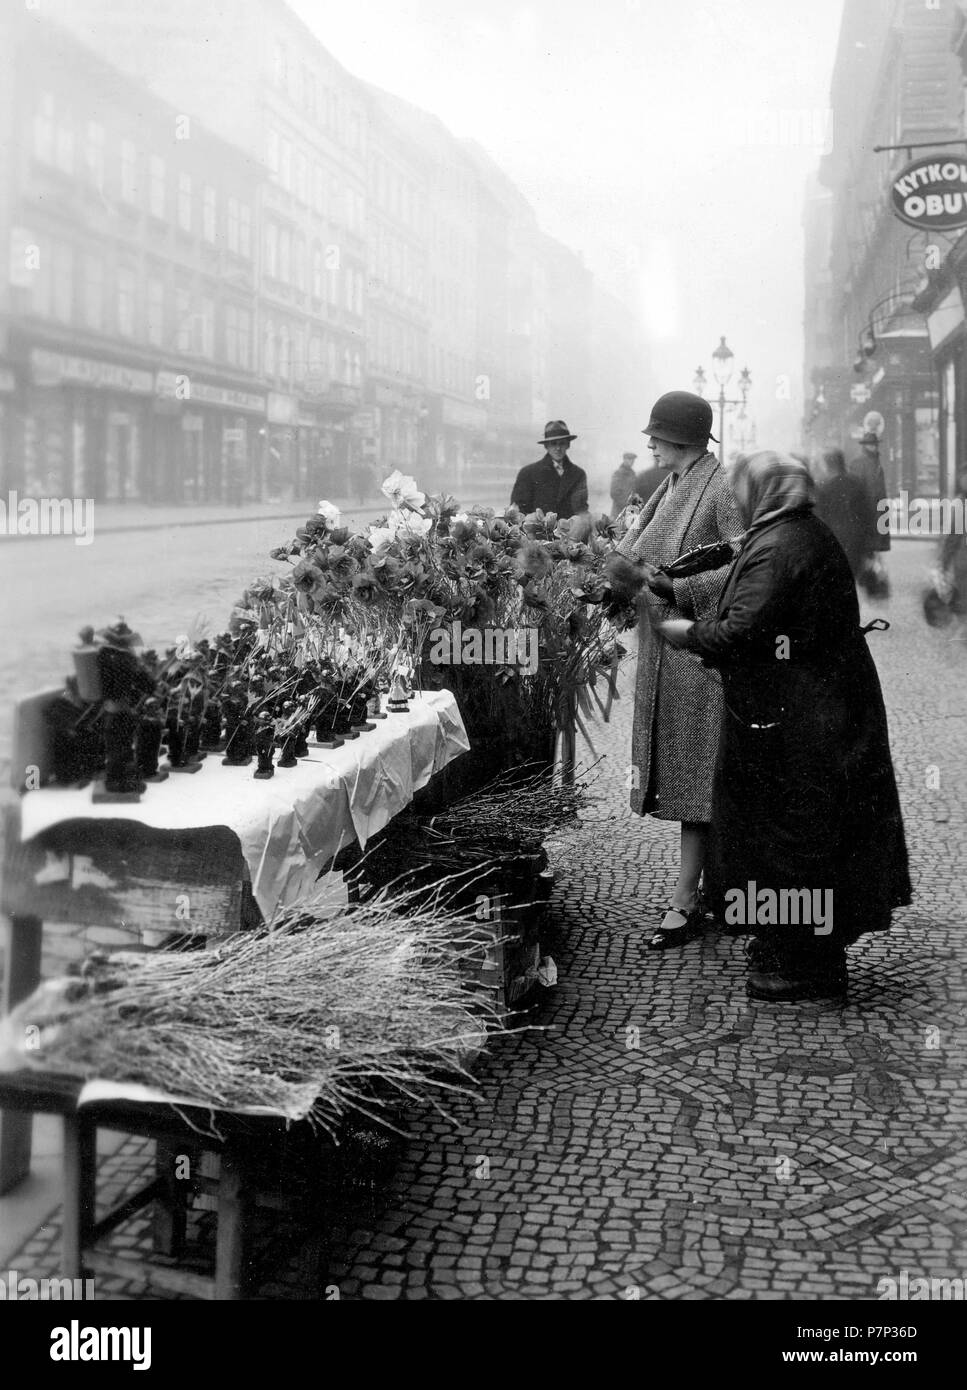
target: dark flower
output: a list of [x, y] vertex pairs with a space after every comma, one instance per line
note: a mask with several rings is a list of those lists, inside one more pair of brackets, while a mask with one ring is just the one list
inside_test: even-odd
[[292, 577], [296, 588], [305, 593], [312, 593], [317, 583], [324, 578], [321, 569], [303, 558], [294, 568]]

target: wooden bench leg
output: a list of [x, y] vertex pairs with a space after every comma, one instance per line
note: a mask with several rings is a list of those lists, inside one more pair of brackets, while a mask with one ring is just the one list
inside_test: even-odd
[[[5, 961], [3, 991], [0, 1001], [0, 1014], [7, 1014], [36, 988], [40, 980], [41, 947], [43, 930], [41, 919], [29, 916], [11, 916], [5, 920]], [[8, 1192], [29, 1174], [30, 1168], [33, 1119], [31, 1113], [0, 1112], [0, 1197]]]
[[248, 1282], [245, 1259], [247, 1251], [245, 1241], [253, 1208], [242, 1157], [229, 1146], [222, 1150], [218, 1194], [215, 1285], [215, 1300], [232, 1301], [246, 1298]]
[[187, 1156], [193, 1169], [199, 1158], [193, 1149], [186, 1155], [185, 1143], [159, 1138], [156, 1143], [155, 1169], [157, 1178], [164, 1184], [164, 1198], [155, 1205], [153, 1224], [154, 1250], [169, 1256], [180, 1257], [184, 1252], [187, 1230], [188, 1200], [191, 1190], [191, 1182], [178, 1178], [176, 1170], [180, 1157]]
[[90, 1243], [96, 1212], [97, 1129], [95, 1123], [82, 1112], [64, 1117], [63, 1173], [64, 1179], [62, 1242], [63, 1264], [62, 1278], [84, 1278], [84, 1250]]

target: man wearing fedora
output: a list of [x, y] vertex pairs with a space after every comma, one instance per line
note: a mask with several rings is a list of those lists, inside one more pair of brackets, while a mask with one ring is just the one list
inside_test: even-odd
[[679, 877], [649, 946], [657, 951], [680, 946], [702, 931], [703, 914], [699, 893], [712, 808], [712, 784], [724, 705], [720, 675], [687, 652], [673, 648], [657, 633], [654, 625], [670, 618], [714, 618], [729, 566], [673, 580], [657, 570], [698, 546], [734, 540], [746, 529], [722, 466], [708, 449], [713, 419], [710, 403], [692, 393], [674, 390], [658, 398], [645, 429], [655, 464], [665, 475], [606, 564], [613, 591], [624, 597], [638, 596], [640, 620], [631, 763], [631, 806], [636, 813], [681, 823]]
[[546, 451], [543, 458], [520, 469], [511, 494], [511, 505], [517, 506], [525, 515], [537, 510], [556, 513], [559, 518], [569, 518], [588, 510], [588, 486], [585, 472], [570, 460], [567, 453], [568, 446], [577, 436], [570, 433], [564, 420], [555, 420], [547, 423], [544, 436], [538, 443], [545, 445]]

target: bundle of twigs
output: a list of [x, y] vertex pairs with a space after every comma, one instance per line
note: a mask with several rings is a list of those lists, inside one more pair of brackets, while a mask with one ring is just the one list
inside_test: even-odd
[[439, 910], [406, 913], [390, 900], [378, 898], [320, 922], [320, 909], [310, 901], [283, 912], [269, 929], [237, 934], [214, 950], [92, 957], [82, 975], [60, 992], [55, 1008], [28, 1001], [18, 1009], [20, 1034], [30, 1022], [40, 1027], [40, 1045], [23, 1053], [24, 1064], [94, 1079], [141, 1083], [200, 1106], [222, 1109], [265, 1107], [292, 1120], [306, 1119], [336, 1137], [339, 1124], [352, 1111], [393, 1127], [387, 1116], [390, 1099], [431, 1100], [441, 1092], [465, 1090], [466, 1062], [502, 1024], [493, 1005], [465, 967], [480, 958], [480, 936], [457, 914]]
[[454, 803], [432, 821], [433, 827], [448, 831], [456, 837], [467, 837], [481, 843], [489, 839], [503, 844], [514, 843], [520, 849], [531, 850], [550, 834], [574, 827], [579, 813], [588, 803], [589, 774], [594, 767], [582, 770], [585, 780], [574, 778], [573, 783], [554, 770], [542, 766], [537, 772], [527, 773], [527, 764], [505, 772], [483, 787]]

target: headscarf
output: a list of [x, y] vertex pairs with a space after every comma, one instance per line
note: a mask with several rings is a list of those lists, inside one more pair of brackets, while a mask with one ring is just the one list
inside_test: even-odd
[[739, 455], [729, 471], [730, 480], [747, 528], [745, 540], [766, 525], [782, 517], [811, 510], [815, 501], [814, 483], [807, 467], [792, 457], [766, 450], [750, 455]]

